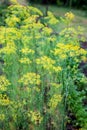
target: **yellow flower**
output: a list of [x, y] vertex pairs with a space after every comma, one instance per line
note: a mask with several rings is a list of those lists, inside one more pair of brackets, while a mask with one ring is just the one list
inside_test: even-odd
[[51, 70], [49, 71], [53, 70], [53, 66], [55, 63], [55, 61], [50, 58], [46, 56], [43, 56], [43, 57], [36, 59], [36, 63], [39, 65], [42, 65], [44, 69], [49, 70], [47, 71]]
[[53, 69], [55, 72], [59, 72], [62, 71], [62, 68], [59, 66], [55, 67], [53, 67]]
[[83, 56], [81, 57], [82, 61], [87, 62], [87, 57], [85, 56]]
[[34, 31], [36, 31], [44, 27], [43, 24], [42, 25], [39, 21], [38, 23], [32, 23], [32, 28], [33, 26]]
[[29, 7], [30, 12], [34, 14], [34, 15], [37, 14], [41, 16], [43, 16], [43, 13], [37, 8], [30, 6]]
[[59, 88], [61, 87], [61, 84], [54, 83], [50, 83], [52, 87]]
[[[59, 33], [61, 37], [62, 35], [64, 38], [64, 39], [68, 40], [69, 37], [69, 39], [72, 38], [77, 37], [78, 36], [78, 32], [75, 28], [71, 27], [69, 27], [64, 29]], [[73, 44], [74, 44], [74, 43], [73, 42]]]
[[51, 34], [53, 31], [51, 28], [45, 27], [43, 28], [43, 32], [41, 32], [48, 36], [51, 35]]
[[9, 17], [5, 20], [7, 25], [10, 27], [13, 27], [17, 25], [18, 22], [19, 24], [20, 20], [20, 19], [15, 16], [11, 16], [13, 17]]
[[31, 121], [36, 124], [40, 124], [42, 122], [43, 118], [40, 113], [39, 111], [29, 111], [28, 113], [28, 117], [31, 118]]
[[82, 55], [86, 55], [87, 53], [87, 51], [81, 48], [80, 47], [79, 53]]
[[57, 18], [54, 16], [52, 12], [48, 11], [47, 15], [48, 13], [48, 16], [44, 19], [47, 19], [47, 23], [51, 25], [55, 25], [59, 22]]
[[5, 119], [5, 115], [4, 114], [0, 114], [0, 121], [3, 121]]
[[33, 15], [29, 17], [23, 21], [24, 25], [28, 25], [36, 22], [36, 17], [37, 19], [38, 15]]
[[54, 17], [51, 19], [50, 19], [48, 23], [52, 25], [54, 25], [58, 23], [59, 21]]
[[65, 14], [65, 18], [71, 20], [73, 20], [75, 16], [74, 15], [72, 12], [68, 12]]
[[50, 107], [51, 112], [52, 111], [56, 109], [57, 105], [61, 102], [62, 98], [63, 97], [59, 94], [54, 94], [51, 98], [48, 104]]
[[7, 80], [5, 76], [0, 76], [0, 91], [6, 91], [7, 90], [7, 86], [11, 85], [10, 84], [8, 80]]
[[1, 51], [3, 53], [8, 55], [16, 53], [16, 46], [14, 42], [13, 41], [9, 41], [11, 42], [7, 43], [7, 46], [2, 48]]
[[9, 105], [11, 102], [7, 96], [7, 95], [0, 94], [0, 105], [5, 106]]
[[68, 44], [58, 43], [55, 49], [54, 48], [54, 52], [51, 53], [55, 53], [54, 54], [56, 57], [57, 55], [60, 60], [63, 59], [63, 60], [69, 57], [73, 57], [75, 60], [76, 56], [78, 61], [78, 57], [79, 58], [82, 56], [86, 56], [87, 52], [87, 51], [81, 48], [79, 47], [81, 46], [70, 44], [72, 43]]
[[36, 86], [32, 89], [35, 90], [36, 92], [40, 92], [40, 89]]
[[28, 58], [21, 58], [19, 61], [19, 62], [25, 64], [29, 64], [33, 62]]
[[36, 52], [33, 50], [28, 48], [24, 48], [20, 50], [20, 52], [26, 55], [29, 54], [34, 54]]
[[35, 85], [39, 85], [41, 81], [40, 80], [40, 75], [39, 75], [35, 73], [31, 72], [29, 73], [28, 73], [24, 75], [23, 76], [19, 81], [19, 82], [24, 84], [25, 85], [30, 85], [28, 84]]

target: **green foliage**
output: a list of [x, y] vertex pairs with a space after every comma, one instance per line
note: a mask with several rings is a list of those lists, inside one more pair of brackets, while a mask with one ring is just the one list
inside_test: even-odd
[[56, 36], [53, 29], [52, 29], [54, 25], [59, 23], [60, 21], [56, 19], [54, 15], [50, 12], [48, 12], [47, 16], [43, 16], [42, 12], [36, 8], [30, 6], [28, 7], [17, 5], [12, 5], [6, 9], [1, 12], [2, 15], [0, 21], [0, 42], [2, 46], [0, 49], [0, 57], [2, 58], [3, 64], [1, 67], [3, 73], [0, 77], [0, 129], [7, 130], [44, 130], [48, 129], [63, 130], [65, 126], [66, 118], [68, 110], [75, 115], [76, 119], [74, 125], [78, 125], [81, 127], [87, 128], [86, 124], [87, 122], [87, 113], [83, 105], [83, 101], [86, 96], [85, 92], [86, 90], [83, 91], [80, 86], [82, 82], [86, 77], [81, 72], [79, 68], [79, 64], [82, 60], [86, 59], [87, 51], [81, 48], [79, 44], [78, 35], [83, 32], [77, 32], [75, 28], [70, 27], [74, 16], [71, 12], [68, 12], [62, 20], [66, 23], [66, 28], [60, 32], [58, 36]]

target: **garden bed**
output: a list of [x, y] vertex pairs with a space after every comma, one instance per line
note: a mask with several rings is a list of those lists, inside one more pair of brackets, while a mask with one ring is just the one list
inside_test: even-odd
[[86, 85], [87, 81], [86, 72], [83, 67], [86, 62], [80, 62], [86, 60], [87, 52], [84, 48], [86, 43], [82, 43], [80, 48], [78, 37], [80, 33], [79, 28], [74, 28], [70, 26], [71, 23], [74, 18], [74, 14], [70, 12], [66, 13], [62, 20], [65, 24], [66, 22], [67, 27], [60, 31], [59, 31], [58, 35], [55, 35], [53, 28], [55, 25], [61, 22], [49, 11], [45, 17], [42, 12], [36, 8], [30, 6], [28, 7], [16, 4], [9, 7], [1, 12], [0, 27], [0, 61], [1, 67], [0, 74], [1, 72], [0, 79], [0, 129], [7, 130], [65, 130], [67, 126], [67, 130], [75, 130], [80, 128], [83, 130], [87, 129], [87, 120], [86, 101], [87, 95]]

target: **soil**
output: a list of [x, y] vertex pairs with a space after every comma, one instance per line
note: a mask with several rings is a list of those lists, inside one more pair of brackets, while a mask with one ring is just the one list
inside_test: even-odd
[[[87, 61], [85, 62], [82, 61], [80, 65], [80, 67], [82, 71], [85, 75], [86, 77], [87, 75]], [[82, 48], [86, 50], [87, 50], [87, 41], [83, 42], [80, 42], [81, 49]]]
[[66, 125], [67, 130], [79, 130], [80, 128], [79, 124], [78, 126], [75, 126], [73, 122], [74, 121], [75, 123], [76, 119], [76, 118], [74, 114], [70, 111], [66, 112], [69, 113], [67, 115], [70, 121], [70, 123], [69, 121]]
[[80, 42], [81, 49], [82, 48], [87, 50], [87, 41], [83, 42]]
[[79, 67], [81, 68], [82, 73], [84, 73], [84, 74], [87, 78], [87, 62], [82, 62], [84, 61], [81, 62]]

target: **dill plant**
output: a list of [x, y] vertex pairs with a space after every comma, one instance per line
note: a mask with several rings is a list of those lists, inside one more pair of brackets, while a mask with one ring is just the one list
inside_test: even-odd
[[[6, 130], [44, 130], [48, 129], [52, 130], [64, 130], [68, 111], [70, 109], [74, 114], [77, 113], [77, 123], [81, 122], [81, 128], [86, 124], [86, 120], [83, 119], [83, 117], [86, 117], [86, 112], [82, 105], [82, 100], [84, 96], [84, 93], [78, 91], [78, 86], [74, 84], [80, 74], [78, 66], [83, 57], [86, 57], [87, 53], [85, 50], [80, 48], [77, 38], [73, 39], [72, 36], [69, 37], [72, 32], [74, 32], [74, 29], [66, 27], [69, 31], [68, 35], [68, 39], [65, 34], [66, 29], [61, 32], [57, 38], [53, 33], [53, 29], [50, 27], [59, 22], [54, 16], [51, 12], [48, 12], [48, 16], [44, 17], [41, 11], [31, 6], [27, 7], [19, 5], [12, 5], [6, 10], [3, 21], [4, 25], [0, 27], [0, 41], [2, 45], [2, 48], [0, 48], [0, 55], [4, 62], [3, 69], [3, 73], [4, 77], [0, 75], [0, 125], [1, 129]], [[70, 18], [71, 23], [74, 14], [69, 13], [65, 16]], [[75, 34], [77, 33], [73, 33], [73, 37], [78, 35]], [[76, 107], [75, 103], [78, 104], [79, 102], [78, 108]], [[84, 110], [84, 116], [81, 115]], [[80, 115], [78, 109], [80, 109]], [[79, 119], [80, 116], [82, 120]]]

